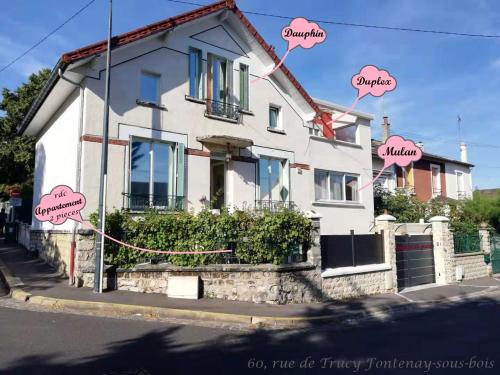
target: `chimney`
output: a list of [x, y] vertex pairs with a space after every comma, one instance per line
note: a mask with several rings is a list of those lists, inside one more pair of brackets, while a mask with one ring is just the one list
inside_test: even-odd
[[460, 160], [467, 163], [468, 161], [467, 151], [467, 147], [465, 143], [466, 142], [461, 142], [460, 145]]
[[424, 151], [424, 143], [421, 141], [417, 141], [419, 142], [415, 143], [416, 146], [420, 148], [423, 153]]
[[386, 142], [390, 135], [390, 124], [388, 121], [388, 116], [384, 116], [383, 118], [382, 131], [382, 142]]

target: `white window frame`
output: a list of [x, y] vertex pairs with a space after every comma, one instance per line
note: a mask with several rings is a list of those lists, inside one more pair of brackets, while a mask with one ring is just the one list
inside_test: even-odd
[[165, 144], [170, 146], [168, 172], [168, 189], [167, 196], [171, 196], [178, 195], [177, 188], [177, 164], [176, 160], [177, 144], [172, 142], [156, 139], [146, 138], [138, 136], [131, 136], [130, 141], [128, 167], [128, 193], [131, 194], [132, 190], [132, 149], [132, 142], [137, 141], [150, 144], [149, 153], [149, 203], [152, 207], [154, 196], [154, 159], [153, 144]]
[[[336, 203], [357, 204], [361, 204], [361, 195], [359, 192], [359, 188], [361, 185], [361, 175], [355, 173], [335, 171], [322, 169], [317, 167], [314, 171], [314, 175], [313, 177], [315, 182], [316, 171], [327, 172], [327, 176], [328, 197], [332, 197], [331, 184], [331, 175], [333, 174], [342, 175], [342, 194], [343, 200], [333, 199], [317, 199], [316, 195], [316, 191], [314, 191], [315, 197], [315, 202], [327, 202]], [[357, 178], [358, 186], [357, 196], [357, 200], [346, 200], [346, 189], [345, 180], [346, 176], [353, 177]]]
[[[269, 104], [268, 115], [268, 122], [269, 120], [268, 126], [268, 130], [283, 130], [282, 121], [282, 107], [278, 105], [274, 104], [270, 103], [272, 104]], [[270, 118], [270, 113], [272, 109], [276, 109], [277, 111], [277, 126], [275, 127], [271, 127]]]
[[348, 141], [335, 138], [337, 142], [344, 142], [346, 143], [359, 145], [360, 144], [359, 137], [359, 124], [353, 123], [351, 124], [349, 124], [343, 125], [333, 129], [335, 131], [348, 127], [356, 127], [355, 134], [355, 141], [353, 142]]
[[[188, 84], [189, 82], [188, 91], [189, 92], [188, 96], [195, 99], [202, 100], [204, 99], [205, 91], [205, 84], [203, 68], [203, 52], [201, 49], [194, 47], [189, 47], [188, 64]], [[190, 61], [191, 57], [191, 53], [196, 53], [200, 59], [198, 68], [199, 70], [199, 86], [195, 97], [192, 95], [190, 86], [191, 84], [191, 63]]]
[[[244, 111], [250, 111], [250, 72], [249, 74], [250, 67], [248, 64], [240, 63], [239, 66], [238, 76], [239, 78], [239, 94], [238, 92], [240, 103], [240, 109]], [[246, 107], [242, 105], [241, 90], [242, 92], [241, 71], [242, 66], [246, 66], [247, 84], [246, 89], [247, 105]]]
[[[258, 160], [263, 159], [268, 160], [268, 171], [265, 172], [268, 174], [268, 183], [271, 184], [270, 165], [270, 161], [275, 160], [279, 161], [280, 165], [279, 176], [280, 179], [279, 184], [279, 202], [290, 202], [290, 163], [289, 159], [270, 156], [264, 155], [260, 155]], [[258, 196], [257, 194], [258, 200], [266, 201], [267, 200], [262, 197], [260, 179], [262, 172], [260, 169], [260, 162], [257, 165], [257, 178]], [[287, 189], [287, 196], [284, 201], [281, 194], [284, 187]], [[272, 192], [270, 184], [268, 187], [269, 193], [269, 197], [268, 201], [274, 201], [272, 198]]]
[[312, 122], [310, 126], [309, 127], [309, 134], [313, 136], [320, 137], [324, 137], [323, 131], [321, 126]]
[[[430, 183], [431, 189], [431, 193], [433, 198], [441, 195], [442, 190], [441, 181], [441, 166], [436, 164], [434, 164], [430, 163], [430, 173], [431, 185]], [[438, 179], [437, 177], [438, 186], [434, 190], [433, 182], [433, 170], [434, 168], [438, 169]], [[434, 191], [439, 189], [439, 194]]]
[[[465, 175], [466, 175], [463, 171], [459, 170], [455, 170], [456, 180], [456, 184], [457, 198], [460, 198], [459, 195], [461, 193], [463, 194], [463, 198], [467, 196], [467, 193], [465, 185]], [[459, 189], [459, 185], [460, 177], [461, 177], [462, 186], [462, 190]]]
[[[228, 105], [233, 105], [234, 99], [234, 61], [224, 56], [219, 55], [208, 51], [207, 56], [207, 82], [206, 87], [207, 93], [211, 90], [211, 98], [207, 98], [213, 101], [217, 101], [224, 103]], [[225, 81], [226, 79], [225, 96], [225, 101], [220, 101], [219, 98], [215, 99], [215, 94], [213, 91], [213, 76], [214, 76], [213, 72], [214, 60], [217, 60], [225, 62], [226, 66]], [[208, 76], [210, 73], [211, 79], [210, 85], [211, 83], [212, 88], [209, 88]]]

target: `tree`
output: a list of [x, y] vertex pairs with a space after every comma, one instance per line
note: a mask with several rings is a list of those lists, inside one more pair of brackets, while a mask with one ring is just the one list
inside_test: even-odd
[[500, 232], [500, 192], [497, 196], [491, 197], [481, 195], [478, 191], [474, 192], [473, 199], [465, 200], [457, 200], [441, 197], [437, 197], [426, 202], [420, 202], [415, 197], [399, 191], [392, 193], [377, 186], [374, 190], [375, 202], [375, 214], [379, 215], [385, 212], [395, 216], [398, 222], [403, 223], [417, 222], [422, 218], [427, 221], [434, 216], [447, 216], [450, 220], [450, 226], [453, 231], [459, 233], [476, 233], [482, 223], [486, 223], [490, 225], [490, 230]]
[[500, 232], [500, 193], [497, 193], [496, 196], [488, 196], [482, 195], [479, 191], [475, 191], [473, 195], [473, 199], [466, 202], [464, 209], [465, 213], [470, 217], [474, 218], [475, 222], [486, 222], [498, 232]]
[[375, 209], [375, 213], [377, 216], [386, 212], [396, 217], [398, 222], [418, 222], [420, 219], [425, 218], [426, 208], [424, 203], [419, 201], [413, 196], [402, 191], [398, 191], [392, 193], [378, 186], [374, 189]]
[[34, 149], [35, 141], [34, 137], [18, 136], [17, 129], [26, 114], [43, 87], [50, 75], [50, 69], [44, 69], [36, 73], [30, 75], [27, 82], [22, 84], [16, 89], [12, 91], [6, 88], [2, 89], [2, 99], [0, 103], [0, 110], [4, 112], [0, 116], [0, 200], [6, 199], [11, 188], [15, 186], [21, 188], [24, 195], [28, 195], [32, 188], [34, 165], [35, 151]]

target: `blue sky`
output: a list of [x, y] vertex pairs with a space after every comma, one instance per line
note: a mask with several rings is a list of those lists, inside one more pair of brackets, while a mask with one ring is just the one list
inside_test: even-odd
[[[500, 39], [489, 39], [369, 29], [322, 24], [328, 35], [326, 42], [309, 50], [295, 49], [285, 62], [311, 95], [349, 106], [357, 94], [350, 84], [350, 77], [368, 63], [388, 70], [398, 81], [398, 89], [385, 95], [384, 99], [365, 97], [356, 108], [374, 114], [373, 136], [378, 138], [383, 113], [389, 116], [393, 132], [424, 143], [427, 151], [454, 158], [459, 158], [457, 114], [462, 117], [462, 135], [469, 147], [469, 160], [476, 165], [473, 174], [473, 185], [482, 188], [500, 187], [500, 110]], [[500, 3], [496, 0], [415, 0], [411, 1], [389, 0], [317, 0], [313, 2], [284, 0], [238, 0], [237, 4], [241, 10], [346, 22], [500, 35]], [[0, 66], [4, 65], [61, 23], [89, 0], [64, 1], [60, 0], [26, 0], [5, 2], [0, 13]], [[44, 67], [53, 67], [62, 53], [105, 38], [107, 1], [97, 0], [90, 7], [41, 45], [0, 75], [0, 87], [14, 88], [26, 79], [30, 73]], [[193, 6], [160, 0], [114, 0], [114, 33], [120, 33], [192, 9]], [[289, 23], [285, 20], [248, 14], [249, 19], [269, 43], [274, 45], [279, 56], [285, 52], [287, 46], [280, 36], [281, 28]], [[192, 0], [206, 5], [207, 0]]]

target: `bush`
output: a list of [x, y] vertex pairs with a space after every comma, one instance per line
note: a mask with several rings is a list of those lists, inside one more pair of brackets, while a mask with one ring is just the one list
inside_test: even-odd
[[450, 226], [453, 231], [458, 233], [477, 233], [480, 225], [483, 221], [489, 223], [491, 228], [499, 228], [498, 219], [500, 216], [500, 198], [489, 198], [481, 196], [479, 193], [475, 192], [472, 200], [459, 201], [451, 199], [444, 199], [440, 197], [435, 198], [427, 202], [420, 202], [414, 196], [408, 195], [402, 192], [390, 193], [382, 189], [375, 189], [375, 209], [376, 215], [380, 215], [386, 211], [397, 218], [397, 222], [403, 223], [417, 222], [421, 219], [429, 220], [432, 216], [447, 216], [450, 220]]
[[236, 249], [236, 254], [239, 259], [250, 264], [267, 263], [279, 264], [283, 262], [283, 258], [289, 254], [293, 247], [301, 244], [307, 247], [310, 241], [310, 234], [312, 229], [310, 220], [293, 210], [284, 209], [276, 213], [272, 213], [267, 211], [259, 215], [254, 216], [253, 219], [245, 223], [246, 228], [242, 228], [242, 233], [244, 233], [244, 241], [239, 242]]
[[482, 195], [479, 191], [475, 191], [473, 195], [473, 199], [466, 202], [464, 206], [464, 212], [477, 222], [487, 222], [493, 230], [495, 230], [498, 234], [500, 231], [500, 193], [497, 193], [496, 196], [488, 196]]
[[418, 222], [420, 219], [425, 217], [426, 210], [425, 203], [419, 201], [413, 196], [397, 190], [395, 193], [391, 193], [384, 189], [377, 187], [374, 192], [375, 198], [375, 211], [376, 215], [383, 214], [385, 210], [396, 217], [398, 222]]
[[[281, 264], [292, 248], [298, 245], [308, 246], [310, 238], [311, 224], [309, 220], [296, 211], [285, 209], [276, 213], [265, 212], [259, 213], [244, 211], [237, 211], [230, 213], [226, 210], [221, 210], [220, 216], [205, 210], [196, 215], [187, 212], [171, 213], [161, 213], [150, 211], [140, 218], [133, 218], [125, 212], [115, 211], [106, 215], [106, 233], [129, 244], [147, 249], [177, 251], [197, 251], [236, 248], [235, 255], [243, 262], [252, 264], [267, 263]], [[142, 260], [153, 259], [181, 266], [194, 266], [219, 263], [220, 254], [160, 254], [148, 252], [142, 252], [128, 248], [107, 240], [105, 250], [105, 259], [106, 263], [128, 268], [132, 267]], [[97, 214], [93, 214], [91, 220], [95, 226], [97, 222]]]

